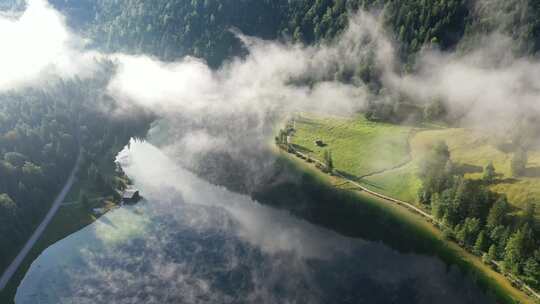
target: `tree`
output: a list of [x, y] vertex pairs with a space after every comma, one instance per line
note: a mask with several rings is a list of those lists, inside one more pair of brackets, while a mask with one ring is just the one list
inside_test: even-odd
[[529, 258], [528, 258], [524, 264], [523, 268], [523, 272], [526, 277], [527, 282], [533, 285], [537, 285], [540, 284], [540, 264], [535, 258], [531, 257]]
[[512, 272], [516, 274], [520, 274], [520, 268], [524, 255], [524, 251], [526, 239], [526, 228], [520, 228], [510, 236], [505, 248], [504, 259], [504, 267]]
[[513, 155], [511, 162], [511, 167], [512, 175], [516, 177], [517, 177], [521, 176], [524, 172], [528, 161], [527, 160], [527, 152], [524, 147], [519, 147], [515, 152]]
[[506, 197], [502, 196], [495, 203], [489, 211], [487, 219], [486, 224], [489, 229], [492, 229], [502, 224], [503, 224], [505, 215], [506, 215], [508, 208], [508, 204], [506, 200]]
[[496, 178], [496, 174], [495, 169], [493, 165], [493, 162], [490, 161], [486, 167], [484, 168], [483, 181], [488, 184], [492, 183], [495, 179]]
[[468, 246], [472, 245], [477, 236], [480, 226], [479, 220], [475, 218], [467, 218], [462, 225], [458, 224], [455, 229], [456, 233], [456, 238], [462, 246]]
[[13, 216], [16, 212], [16, 205], [9, 195], [4, 193], [0, 193], [0, 216]]
[[491, 259], [490, 261], [488, 253], [483, 253], [482, 256], [482, 262], [485, 264], [489, 264], [491, 263]]
[[326, 169], [328, 173], [332, 174], [334, 170], [334, 167], [332, 155], [331, 151], [327, 150], [325, 150], [324, 153], [324, 162]]
[[444, 215], [444, 210], [441, 205], [441, 199], [439, 194], [437, 193], [433, 195], [432, 194], [431, 203], [431, 213], [435, 219], [440, 220]]
[[86, 209], [90, 209], [91, 205], [90, 206], [90, 202], [85, 192], [81, 192], [79, 198], [79, 203]]
[[495, 245], [493, 243], [489, 248], [487, 253], [487, 257], [490, 262], [492, 261], [496, 261], [498, 257], [497, 254], [497, 249]]
[[433, 193], [439, 193], [443, 191], [449, 183], [451, 173], [450, 175], [446, 169], [450, 160], [450, 153], [448, 147], [444, 141], [440, 141], [435, 144], [420, 164], [419, 173], [420, 180], [422, 181], [422, 192], [419, 193], [420, 197], [420, 201], [429, 202]]
[[526, 225], [533, 226], [535, 221], [536, 204], [531, 202], [527, 202], [524, 209], [523, 220], [522, 218], [523, 225]]
[[487, 239], [485, 235], [485, 233], [483, 230], [479, 233], [474, 245], [474, 252], [479, 255], [486, 250], [488, 243], [487, 244]]
[[424, 119], [427, 121], [432, 121], [441, 118], [445, 113], [446, 112], [445, 107], [441, 99], [439, 98], [435, 98], [434, 100], [424, 107]]

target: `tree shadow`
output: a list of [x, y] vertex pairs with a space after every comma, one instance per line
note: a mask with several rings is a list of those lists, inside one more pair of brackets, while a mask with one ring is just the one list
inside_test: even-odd
[[502, 179], [498, 179], [494, 180], [491, 184], [493, 185], [500, 184], [513, 184], [519, 181], [515, 178], [500, 178]]
[[527, 177], [540, 177], [540, 167], [529, 167], [531, 168], [526, 168], [523, 173], [522, 176]]
[[292, 144], [292, 147], [296, 150], [303, 153], [311, 153], [314, 151], [310, 149], [300, 145], [296, 144]]
[[502, 152], [507, 153], [507, 154], [515, 151], [516, 150], [516, 146], [514, 144], [510, 143], [500, 143], [496, 145], [495, 144], [496, 149], [497, 149]]
[[315, 121], [307, 118], [298, 118], [297, 117], [296, 122], [301, 123], [307, 125], [315, 126], [319, 126], [322, 124], [320, 123]]
[[[347, 179], [351, 180], [355, 182], [362, 183], [378, 189], [383, 189], [383, 188], [375, 184], [357, 176], [340, 170], [335, 170], [336, 172], [337, 173], [341, 175]], [[359, 190], [353, 184], [350, 190]]]
[[484, 172], [483, 171], [483, 167], [469, 164], [455, 164], [455, 171], [459, 174], [478, 173]]
[[360, 182], [361, 180], [358, 176], [351, 174], [341, 170], [337, 170], [336, 168], [335, 172], [339, 174], [348, 179], [356, 182]]

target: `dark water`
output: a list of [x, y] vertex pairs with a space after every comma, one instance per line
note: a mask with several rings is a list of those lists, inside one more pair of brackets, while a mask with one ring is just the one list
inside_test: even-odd
[[[262, 205], [250, 198], [207, 183], [179, 167], [156, 148], [146, 143], [135, 143], [121, 157], [125, 169], [147, 199], [135, 206], [126, 206], [111, 212], [92, 225], [51, 246], [35, 261], [18, 289], [16, 299], [16, 304], [33, 303], [494, 303], [489, 297], [469, 279], [454, 267], [449, 267], [436, 257], [410, 252], [398, 251], [384, 242], [348, 237], [309, 223], [284, 211]], [[372, 227], [374, 232], [385, 227]], [[363, 231], [362, 235], [369, 235], [370, 231]]]

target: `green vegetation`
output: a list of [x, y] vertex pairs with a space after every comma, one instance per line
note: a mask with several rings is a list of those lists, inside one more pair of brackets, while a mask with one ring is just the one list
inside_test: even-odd
[[[307, 153], [320, 160], [324, 159], [324, 153], [328, 150], [332, 151], [334, 167], [338, 171], [343, 172], [357, 178], [400, 165], [409, 161], [407, 137], [411, 130], [409, 127], [404, 127], [388, 124], [371, 122], [361, 116], [350, 119], [339, 117], [325, 117], [313, 115], [302, 115], [295, 120], [296, 126], [292, 142], [293, 146], [301, 152]], [[322, 145], [316, 145], [318, 140], [322, 141]]]
[[[417, 129], [411, 137], [411, 128], [367, 121], [364, 117], [345, 118], [316, 116], [304, 114], [294, 120], [294, 130], [288, 132], [293, 135], [290, 144], [294, 149], [317, 159], [325, 159], [330, 148], [337, 172], [348, 178], [361, 183], [374, 191], [415, 203], [432, 214], [440, 222], [447, 238], [455, 240], [461, 246], [490, 262], [497, 263], [502, 270], [520, 278], [532, 287], [539, 288], [540, 243], [535, 204], [537, 200], [520, 201], [511, 205], [508, 193], [500, 192], [499, 184], [509, 184], [517, 192], [530, 191], [520, 183], [512, 182], [520, 178], [534, 179], [540, 183], [540, 176], [524, 176], [530, 166], [528, 160], [537, 158], [537, 151], [527, 151], [520, 145], [517, 152], [503, 150], [504, 146], [493, 137], [463, 129]], [[520, 173], [516, 174], [515, 163], [519, 163]], [[393, 149], [383, 144], [390, 142]]]
[[[109, 70], [105, 67], [94, 79], [65, 81], [59, 80], [41, 89], [27, 89], [0, 95], [0, 177], [0, 219], [2, 223], [0, 230], [0, 270], [7, 266], [44, 216], [69, 174], [80, 149], [82, 156], [82, 160], [78, 176], [81, 193], [74, 194], [70, 199], [78, 201], [81, 196], [86, 203], [81, 205], [85, 208], [93, 207], [90, 201], [95, 196], [117, 196], [115, 190], [122, 185], [117, 179], [114, 170], [114, 156], [132, 136], [144, 136], [150, 117], [142, 112], [129, 118], [115, 117], [108, 113], [115, 111], [117, 105], [101, 93], [107, 83]], [[84, 200], [82, 192], [88, 193]]]
[[[463, 0], [455, 1], [419, 0], [409, 1], [371, 0], [301, 0], [297, 1], [281, 0], [158, 0], [154, 1], [134, 0], [109, 1], [105, 0], [51, 0], [50, 2], [66, 14], [71, 25], [90, 36], [96, 45], [112, 51], [145, 52], [170, 60], [186, 55], [194, 55], [205, 59], [213, 66], [219, 66], [225, 59], [242, 52], [242, 47], [230, 29], [235, 28], [246, 34], [268, 39], [287, 39], [310, 44], [325, 40], [331, 40], [348, 25], [349, 12], [359, 8], [372, 9], [385, 9], [385, 24], [402, 45], [401, 54], [406, 58], [418, 51], [424, 43], [435, 43], [444, 48], [453, 48], [463, 35], [469, 21], [469, 5]], [[375, 77], [377, 73], [368, 64], [360, 67], [352, 67], [355, 73], [364, 80]], [[344, 78], [348, 78], [350, 67], [344, 67]]]
[[[271, 196], [277, 195], [279, 199], [275, 200], [269, 199], [268, 202], [280, 202], [277, 207], [289, 209], [294, 213], [306, 213], [309, 220], [321, 225], [327, 226], [342, 233], [376, 241], [382, 239], [387, 243], [400, 250], [420, 252], [431, 252], [435, 253], [449, 263], [458, 266], [503, 303], [533, 303], [530, 297], [513, 287], [512, 283], [482, 260], [489, 261], [489, 257], [485, 254], [485, 259], [480, 259], [466, 251], [453, 242], [447, 242], [448, 237], [453, 238], [454, 232], [450, 229], [436, 229], [434, 225], [420, 216], [401, 206], [358, 191], [343, 181], [341, 177], [324, 173], [321, 168], [289, 153], [282, 153], [279, 160], [289, 169], [302, 172], [300, 183], [296, 182], [283, 185], [273, 190]], [[257, 193], [255, 198], [263, 203], [267, 200], [268, 193]], [[304, 201], [311, 196], [313, 200], [308, 204]], [[489, 251], [491, 255], [494, 251], [494, 244]], [[335, 201], [343, 202], [336, 207]], [[375, 217], [374, 212], [383, 212]], [[375, 222], [382, 220], [380, 225]], [[306, 189], [310, 195], [305, 195]], [[307, 188], [301, 190], [296, 187]], [[375, 225], [379, 229], [372, 229]]]

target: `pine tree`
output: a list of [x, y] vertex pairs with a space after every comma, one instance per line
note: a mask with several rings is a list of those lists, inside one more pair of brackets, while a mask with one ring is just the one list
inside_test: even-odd
[[486, 224], [489, 229], [492, 229], [502, 224], [505, 216], [507, 212], [508, 205], [505, 197], [500, 197], [495, 203], [490, 210], [487, 219]]
[[474, 252], [479, 255], [486, 250], [487, 242], [485, 234], [485, 233], [483, 230], [479, 233], [474, 245]]
[[489, 248], [487, 255], [488, 259], [491, 261], [496, 261], [498, 257], [497, 254], [497, 249], [495, 245], [493, 243]]
[[327, 150], [325, 150], [324, 155], [324, 160], [326, 168], [328, 172], [328, 173], [332, 174], [334, 170], [332, 155], [331, 151]]
[[524, 256], [524, 250], [526, 238], [526, 233], [525, 229], [521, 228], [514, 232], [511, 236], [508, 241], [505, 248], [504, 261], [504, 267], [514, 273], [518, 274], [520, 271], [520, 264]]
[[524, 173], [527, 163], [527, 152], [524, 148], [520, 147], [514, 154], [511, 161], [511, 167], [512, 175], [516, 177], [520, 176]]
[[493, 162], [490, 161], [486, 167], [484, 169], [484, 173], [483, 178], [484, 182], [488, 184], [492, 183], [495, 179], [496, 175], [495, 169], [493, 165]]

